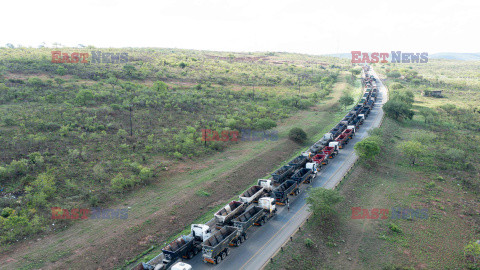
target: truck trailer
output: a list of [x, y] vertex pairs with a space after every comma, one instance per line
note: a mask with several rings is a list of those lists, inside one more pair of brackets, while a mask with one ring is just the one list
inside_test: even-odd
[[[203, 261], [206, 263], [218, 264], [228, 256], [230, 252], [229, 247], [232, 242], [236, 241], [239, 236], [239, 233], [237, 228], [230, 226], [225, 226], [220, 229], [214, 233], [211, 237], [205, 240], [202, 244]], [[239, 241], [244, 242], [243, 238], [239, 238]]]
[[219, 226], [229, 225], [231, 220], [242, 213], [245, 209], [246, 207], [245, 203], [237, 201], [233, 201], [226, 205], [216, 213], [215, 212], [214, 216], [218, 227]]
[[248, 189], [239, 196], [240, 201], [248, 205], [252, 203], [257, 202], [258, 200], [264, 192], [264, 187], [258, 185], [254, 185]]
[[272, 174], [271, 174], [275, 182], [282, 183], [292, 175], [294, 171], [294, 167], [286, 165], [277, 170]]

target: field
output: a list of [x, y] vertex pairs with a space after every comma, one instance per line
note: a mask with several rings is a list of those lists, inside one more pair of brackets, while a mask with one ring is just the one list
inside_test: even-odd
[[[131, 49], [119, 50], [87, 48], [107, 52], [128, 52], [128, 64], [65, 64], [51, 63], [50, 49], [2, 49], [0, 95], [0, 139], [2, 147], [0, 159], [0, 190], [2, 260], [7, 267], [28, 269], [39, 268], [51, 269], [66, 267], [78, 269], [123, 267], [140, 258], [180, 232], [192, 222], [219, 207], [259, 178], [264, 177], [302, 147], [286, 138], [290, 128], [300, 126], [308, 133], [310, 143], [341, 116], [342, 109], [337, 102], [344, 91], [353, 94], [354, 85], [346, 62], [331, 58], [281, 53], [241, 54], [158, 49]], [[66, 209], [99, 207], [128, 208], [128, 219], [78, 220], [52, 220], [50, 206]], [[278, 141], [202, 142], [202, 128], [220, 131], [250, 129], [258, 131], [275, 130], [279, 135]], [[74, 53], [74, 49], [62, 48], [62, 52]]]
[[[415, 113], [413, 119], [395, 120], [386, 118], [381, 128], [371, 133], [382, 138], [381, 152], [374, 162], [360, 162], [340, 187], [339, 192], [345, 199], [336, 206], [337, 214], [330, 220], [312, 220], [307, 223], [305, 229], [295, 235], [293, 242], [288, 243], [282, 252], [275, 257], [267, 269], [474, 269], [471, 258], [464, 255], [464, 247], [470, 242], [480, 239], [480, 160], [479, 137], [480, 123], [479, 104], [480, 92], [477, 62], [466, 62], [434, 60], [427, 65], [421, 64], [411, 66], [401, 65], [376, 65], [375, 70], [383, 75], [392, 91], [412, 90], [415, 94], [413, 109]], [[388, 209], [390, 213], [386, 219], [351, 219], [354, 206], [367, 209]], [[427, 209], [428, 218], [408, 217], [398, 219], [393, 217], [393, 208]], [[405, 142], [419, 142], [422, 150], [414, 162], [401, 150]], [[428, 97], [423, 95], [424, 91], [441, 90], [443, 98]]]

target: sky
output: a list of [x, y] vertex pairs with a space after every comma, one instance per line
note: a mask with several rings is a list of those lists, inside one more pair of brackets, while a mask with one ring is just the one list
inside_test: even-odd
[[479, 52], [480, 1], [441, 1], [404, 0], [400, 1], [374, 0], [353, 1], [345, 0], [322, 1], [286, 0], [134, 0], [85, 0], [81, 1], [59, 0], [16, 0], [12, 1], [2, 0], [0, 4], [0, 46], [10, 43], [17, 45], [36, 47], [44, 42], [49, 45], [57, 42], [65, 46], [90, 45], [98, 47], [152, 47], [244, 52], [249, 51], [275, 51], [314, 54], [348, 53], [352, 51], [387, 52], [391, 51], [436, 53], [441, 52]]

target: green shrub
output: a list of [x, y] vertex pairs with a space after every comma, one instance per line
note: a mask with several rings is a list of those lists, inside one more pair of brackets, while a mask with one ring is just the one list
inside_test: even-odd
[[402, 233], [402, 231], [399, 226], [394, 223], [390, 222], [388, 226], [391, 231], [395, 233], [400, 234]]
[[288, 136], [290, 140], [291, 140], [298, 143], [302, 143], [306, 141], [307, 140], [307, 136], [306, 132], [302, 129], [298, 127], [293, 127], [295, 128], [290, 129]]
[[125, 179], [122, 173], [118, 173], [110, 182], [112, 190], [117, 191], [117, 192], [122, 191], [127, 187], [131, 186], [131, 182], [130, 179]]
[[8, 117], [4, 119], [4, 122], [6, 126], [14, 126], [16, 125], [16, 121], [13, 119]]
[[314, 246], [314, 242], [309, 238], [306, 238], [304, 241], [305, 245], [309, 248], [312, 248]]
[[139, 173], [139, 177], [142, 181], [146, 181], [153, 177], [154, 174], [152, 170], [149, 168], [141, 166], [142, 167]]

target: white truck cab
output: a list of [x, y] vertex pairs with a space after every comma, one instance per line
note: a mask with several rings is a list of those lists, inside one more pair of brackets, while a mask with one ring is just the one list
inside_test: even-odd
[[318, 172], [318, 164], [315, 162], [311, 162], [313, 163], [306, 163], [306, 167], [307, 169], [311, 169], [313, 174], [313, 178], [315, 178]]
[[258, 184], [260, 186], [264, 187], [264, 189], [268, 191], [272, 191], [273, 189], [272, 180], [268, 179], [258, 179], [257, 185]]
[[212, 235], [211, 230], [209, 226], [204, 224], [192, 224], [191, 227], [191, 232], [194, 238], [204, 241], [209, 238]]
[[270, 213], [275, 212], [276, 207], [276, 203], [274, 198], [268, 197], [263, 197], [259, 199], [258, 204], [261, 207], [266, 210], [269, 210]]
[[192, 266], [186, 263], [182, 262], [178, 262], [172, 266], [171, 269], [172, 270], [192, 270]]

